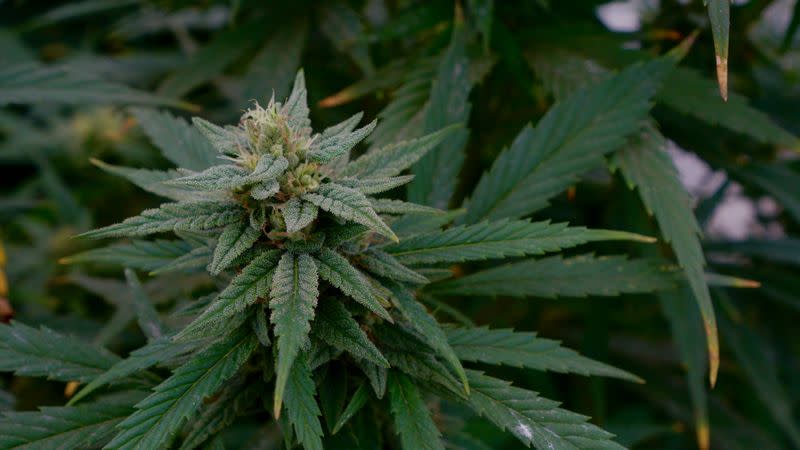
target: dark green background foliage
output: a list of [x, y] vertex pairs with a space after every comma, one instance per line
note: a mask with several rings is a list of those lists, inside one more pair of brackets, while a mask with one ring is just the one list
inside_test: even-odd
[[[800, 292], [800, 167], [797, 163], [800, 103], [800, 0], [640, 1], [640, 26], [634, 31], [611, 30], [600, 18], [601, 0], [432, 0], [277, 1], [99, 0], [60, 2], [0, 1], [0, 320], [0, 448], [365, 448], [517, 448], [800, 449]], [[254, 138], [236, 130], [276, 130], [243, 113], [258, 105], [291, 121], [292, 138]], [[697, 159], [680, 167], [684, 176], [707, 164], [700, 181], [682, 184], [674, 160]], [[729, 211], [736, 201], [756, 212], [746, 219]], [[303, 78], [304, 74], [314, 141], [305, 121]], [[106, 229], [167, 201], [181, 202]], [[737, 236], [724, 230], [748, 219]]]

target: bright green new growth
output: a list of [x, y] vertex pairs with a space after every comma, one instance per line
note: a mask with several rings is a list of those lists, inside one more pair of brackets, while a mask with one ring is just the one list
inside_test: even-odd
[[[405, 173], [461, 126], [454, 125], [411, 140], [384, 145], [351, 160], [351, 151], [375, 129], [376, 121], [357, 129], [361, 114], [314, 134], [311, 126], [302, 71], [285, 103], [271, 99], [265, 108], [257, 104], [243, 114], [238, 125], [222, 127], [195, 117], [194, 128], [168, 115], [136, 109], [136, 113], [153, 141], [171, 149], [164, 155], [183, 167], [163, 172], [95, 164], [171, 201], [120, 223], [83, 234], [95, 238], [176, 233], [178, 240], [138, 240], [76, 255], [72, 261], [100, 259], [167, 276], [176, 271], [204, 271], [229, 281], [216, 292], [173, 314], [172, 319], [192, 318], [185, 326], [174, 327], [175, 320], [161, 320], [132, 269], [126, 272], [134, 297], [136, 314], [149, 343], [123, 360], [101, 352], [78, 362], [76, 354], [51, 352], [45, 342], [35, 348], [13, 340], [0, 344], [0, 352], [38, 362], [18, 369], [21, 373], [90, 382], [69, 404], [79, 402], [101, 389], [115, 389], [139, 372], [152, 393], [121, 418], [113, 418], [117, 431], [107, 448], [164, 448], [179, 440], [183, 448], [209, 443], [247, 405], [259, 405], [279, 422], [288, 443], [321, 450], [326, 438], [319, 415], [335, 435], [364, 413], [388, 391], [394, 427], [404, 448], [444, 448], [442, 433], [425, 406], [429, 393], [463, 404], [536, 448], [587, 444], [615, 449], [610, 435], [532, 393], [465, 368], [463, 363], [481, 363], [639, 380], [636, 376], [587, 358], [535, 334], [505, 330], [443, 327], [417, 296], [558, 296], [613, 295], [670, 288], [675, 282], [674, 270], [655, 261], [586, 256], [564, 260], [560, 255], [493, 267], [459, 278], [451, 278], [446, 264], [537, 256], [599, 240], [654, 241], [638, 234], [508, 218], [535, 208], [516, 204], [515, 213], [495, 214], [496, 206], [512, 199], [501, 182], [536, 181], [536, 164], [518, 165], [523, 139], [497, 163], [534, 171], [499, 181], [496, 166], [472, 196], [478, 210], [468, 208], [463, 225], [452, 226], [451, 220], [463, 215], [396, 199], [373, 197], [415, 180]], [[645, 115], [653, 87], [672, 66], [660, 60], [631, 68], [587, 96], [613, 95], [607, 102], [631, 103], [619, 113], [626, 123], [636, 123]], [[584, 150], [595, 160], [611, 148], [599, 152], [587, 147], [549, 148], [547, 157], [566, 167]], [[656, 77], [633, 95], [622, 87], [643, 72]], [[609, 142], [623, 142], [632, 127], [608, 128]], [[351, 397], [343, 379], [320, 378], [334, 371], [359, 382]], [[159, 364], [176, 368], [164, 381], [150, 371]], [[174, 150], [182, 142], [195, 143], [191, 154], [183, 155]], [[38, 340], [49, 332], [19, 328]], [[248, 400], [244, 390], [262, 395], [260, 403]], [[74, 429], [94, 428], [93, 415]], [[549, 115], [542, 126], [551, 126]]]

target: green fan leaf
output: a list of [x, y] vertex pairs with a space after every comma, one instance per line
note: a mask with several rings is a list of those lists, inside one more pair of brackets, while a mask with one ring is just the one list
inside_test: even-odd
[[122, 266], [126, 266], [136, 269], [148, 271], [156, 270], [171, 262], [171, 261], [188, 253], [192, 250], [191, 244], [181, 240], [155, 240], [151, 241], [133, 240], [129, 243], [119, 244], [94, 249], [83, 252], [61, 259], [60, 262], [64, 264], [85, 263], [103, 263]]
[[411, 379], [403, 373], [391, 372], [388, 382], [389, 398], [396, 431], [400, 436], [403, 449], [408, 450], [424, 449], [428, 450], [445, 450], [441, 438], [441, 434], [431, 416], [428, 408], [424, 402], [419, 391]]
[[42, 407], [39, 411], [19, 412], [5, 412], [0, 420], [0, 448], [18, 450], [94, 448], [101, 446], [112, 436], [118, 423], [134, 412], [133, 405], [144, 396], [137, 392], [124, 395], [118, 395], [112, 399], [104, 399], [102, 403], [87, 404], [75, 407]]
[[219, 163], [219, 154], [216, 150], [203, 135], [181, 118], [176, 117], [168, 113], [144, 108], [133, 108], [131, 111], [144, 132], [165, 157], [180, 168], [197, 171], [203, 170]]
[[91, 159], [92, 163], [107, 172], [126, 179], [144, 190], [163, 197], [178, 201], [185, 201], [200, 200], [203, 198], [195, 192], [178, 187], [173, 187], [163, 183], [179, 178], [183, 176], [183, 174], [175, 170], [162, 171], [145, 169], [138, 169], [108, 164], [98, 160]]
[[600, 83], [576, 92], [564, 100], [555, 104], [539, 122], [536, 128], [527, 125], [515, 139], [511, 147], [500, 154], [489, 171], [482, 177], [474, 191], [464, 221], [470, 225], [486, 219], [514, 218], [524, 216], [547, 206], [550, 199], [577, 181], [580, 174], [602, 165], [604, 155], [622, 146], [626, 138], [639, 129], [650, 108], [651, 99], [659, 89], [663, 79], [673, 69], [674, 61], [668, 57], [646, 63], [634, 65]]
[[[423, 121], [423, 128], [426, 133], [433, 132], [451, 124], [466, 123], [470, 117], [471, 104], [467, 101], [475, 81], [470, 76], [470, 62], [467, 55], [468, 29], [456, 14], [451, 42], [440, 63], [431, 90], [430, 98]], [[465, 158], [464, 150], [469, 134], [468, 129], [460, 128], [455, 134], [424, 155], [411, 169], [416, 178], [408, 185], [408, 199], [413, 202], [446, 209], [458, 183], [458, 177]]]
[[253, 245], [263, 233], [261, 229], [255, 229], [247, 222], [228, 224], [223, 230], [219, 238], [213, 254], [213, 258], [208, 268], [209, 272], [215, 276], [227, 268], [241, 255], [253, 246]]
[[380, 276], [403, 282], [418, 284], [426, 284], [430, 281], [426, 277], [405, 266], [401, 263], [393, 256], [380, 250], [372, 250], [361, 255], [358, 259], [359, 263], [368, 271]]
[[317, 218], [318, 212], [318, 207], [314, 204], [309, 202], [305, 202], [296, 197], [287, 201], [283, 207], [283, 215], [286, 226], [286, 230], [290, 233], [299, 231], [307, 226]]
[[342, 170], [341, 175], [345, 177], [372, 178], [392, 177], [399, 175], [402, 171], [407, 169], [440, 143], [449, 135], [461, 127], [458, 125], [453, 125], [419, 138], [388, 145], [376, 150], [371, 151], [365, 155], [351, 162]]
[[374, 344], [370, 341], [366, 334], [360, 327], [358, 323], [338, 300], [331, 298], [320, 303], [317, 308], [316, 317], [312, 329], [313, 336], [338, 349], [345, 351], [358, 358], [362, 358], [380, 366], [389, 368], [389, 363]]
[[682, 364], [686, 370], [685, 374], [694, 416], [694, 424], [699, 448], [709, 448], [710, 427], [708, 405], [708, 395], [704, 379], [708, 366], [707, 346], [704, 342], [706, 338], [702, 318], [697, 308], [690, 288], [685, 284], [681, 284], [679, 289], [661, 292], [657, 294], [662, 310], [669, 323], [673, 340], [679, 354]]
[[384, 223], [372, 208], [370, 201], [363, 194], [356, 190], [332, 183], [327, 183], [320, 186], [316, 192], [303, 194], [303, 199], [334, 215], [346, 220], [362, 224], [395, 241], [398, 239], [390, 228]]
[[224, 226], [241, 220], [245, 212], [237, 203], [208, 201], [192, 202], [166, 203], [157, 208], [145, 210], [139, 216], [131, 217], [120, 223], [98, 229], [81, 234], [80, 236], [97, 239], [110, 237], [133, 236], [143, 236], [162, 232], [177, 231], [199, 231], [212, 229]]
[[308, 128], [310, 126], [309, 111], [307, 100], [307, 92], [305, 84], [305, 77], [302, 68], [296, 75], [293, 87], [289, 97], [282, 107], [282, 112], [287, 115], [289, 126], [298, 129]]
[[227, 379], [232, 377], [247, 360], [259, 342], [247, 327], [241, 327], [233, 333], [214, 344], [174, 371], [171, 377], [155, 388], [152, 394], [135, 406], [137, 411], [118, 425], [120, 432], [105, 448], [112, 449], [164, 448], [169, 446], [172, 438], [182, 425], [185, 419], [194, 414], [205, 398], [215, 394]]
[[285, 396], [285, 401], [288, 420], [291, 423], [298, 441], [307, 450], [323, 450], [321, 437], [323, 434], [322, 427], [319, 417], [321, 413], [315, 397], [316, 387], [313, 380], [311, 371], [306, 360], [306, 355], [299, 354], [292, 365], [286, 385]]
[[612, 240], [630, 240], [644, 242], [652, 242], [651, 238], [632, 233], [607, 230], [592, 230], [581, 227], [570, 227], [565, 223], [552, 224], [548, 221], [536, 222], [532, 223], [526, 220], [501, 220], [494, 222], [484, 222], [473, 225], [455, 227], [443, 232], [435, 231], [411, 236], [384, 249], [404, 264], [429, 264], [445, 262], [458, 262], [530, 255], [539, 255], [572, 247], [593, 241]]
[[392, 318], [373, 293], [368, 280], [343, 257], [334, 251], [324, 247], [317, 256], [317, 263], [320, 277], [330, 283], [348, 296], [354, 299], [365, 307], [379, 316], [391, 322]]
[[357, 130], [350, 132], [336, 134], [324, 137], [317, 141], [307, 155], [310, 160], [325, 164], [341, 156], [346, 155], [360, 142], [373, 131], [378, 121], [374, 120], [371, 123]]
[[0, 325], [0, 372], [13, 372], [19, 376], [42, 377], [65, 382], [74, 381], [86, 382], [92, 379], [109, 369], [119, 360], [117, 356], [102, 348], [85, 342], [73, 337], [63, 335], [47, 328], [35, 329], [18, 322], [7, 325]]
[[163, 338], [158, 340], [150, 342], [144, 346], [131, 352], [127, 358], [117, 362], [106, 371], [93, 379], [70, 399], [69, 405], [74, 404], [99, 388], [103, 386], [125, 378], [134, 373], [145, 370], [157, 364], [172, 360], [189, 352], [199, 345], [197, 341], [184, 342], [174, 342], [169, 338]]
[[622, 450], [621, 446], [611, 441], [612, 435], [587, 422], [587, 417], [558, 408], [558, 403], [541, 397], [537, 393], [512, 386], [509, 382], [487, 376], [480, 372], [469, 370], [467, 374], [473, 391], [467, 402], [471, 408], [501, 429], [509, 431], [526, 446], [542, 450], [571, 450], [579, 448], [613, 449]]
[[210, 441], [233, 423], [237, 417], [246, 413], [248, 408], [252, 406], [259, 397], [261, 385], [257, 384], [251, 384], [245, 387], [242, 382], [233, 382], [225, 386], [222, 391], [210, 404], [206, 404], [200, 412], [192, 421], [188, 433], [181, 443], [180, 450], [191, 450], [199, 447], [205, 442]]
[[351, 418], [360, 411], [369, 399], [369, 388], [366, 383], [362, 383], [357, 389], [347, 404], [345, 408], [339, 416], [331, 430], [331, 434], [337, 434], [345, 424], [346, 425]]
[[406, 184], [414, 178], [413, 174], [395, 177], [361, 178], [348, 178], [336, 181], [341, 185], [355, 189], [366, 195], [381, 193], [398, 187]]
[[712, 124], [724, 127], [734, 132], [743, 134], [760, 142], [792, 147], [797, 145], [797, 137], [774, 122], [768, 115], [752, 106], [746, 98], [733, 92], [729, 94], [727, 102], [721, 99], [717, 87], [713, 81], [706, 79], [692, 69], [679, 67], [671, 75], [656, 98], [676, 111]]
[[445, 330], [450, 345], [460, 360], [512, 366], [563, 373], [575, 373], [583, 375], [594, 375], [618, 378], [636, 382], [643, 382], [640, 378], [627, 372], [583, 356], [572, 350], [561, 346], [560, 342], [539, 337], [535, 333], [514, 331], [509, 329], [491, 329], [484, 327], [475, 328], [454, 328]]
[[26, 62], [2, 67], [0, 71], [0, 107], [10, 104], [47, 103], [57, 103], [77, 105], [95, 104], [142, 105], [155, 105], [174, 106], [186, 108], [188, 104], [142, 91], [117, 83], [100, 80], [89, 74], [79, 72], [67, 66], [45, 66], [35, 63]]
[[268, 154], [261, 156], [254, 170], [249, 174], [245, 168], [235, 165], [216, 165], [198, 173], [168, 181], [167, 185], [205, 191], [212, 191], [233, 189], [248, 184], [253, 184], [273, 180], [285, 171], [288, 167], [288, 161], [282, 156], [276, 158]]
[[179, 340], [202, 335], [202, 331], [217, 324], [222, 324], [233, 315], [245, 310], [248, 306], [253, 304], [260, 298], [266, 297], [272, 286], [274, 275], [281, 254], [280, 250], [267, 250], [255, 257], [231, 282], [198, 318], [180, 332], [175, 338]]
[[640, 135], [627, 146], [616, 153], [613, 158], [613, 163], [619, 167], [630, 188], [636, 187], [648, 212], [655, 216], [665, 240], [671, 244], [680, 265], [684, 270], [702, 315], [707, 336], [710, 365], [710, 378], [712, 386], [715, 381], [719, 363], [719, 348], [715, 315], [704, 273], [705, 260], [699, 238], [701, 231], [691, 208], [690, 200], [666, 151], [666, 140], [651, 125], [644, 128]]
[[[437, 69], [436, 59], [428, 58], [411, 62], [411, 67], [402, 67], [406, 71], [398, 71], [397, 82], [402, 82], [401, 86], [394, 91], [392, 99], [378, 114], [380, 120], [375, 130], [366, 140], [371, 143], [373, 148], [384, 147], [392, 143], [417, 137], [421, 127], [431, 89], [432, 81]], [[392, 81], [392, 76], [387, 73], [380, 73], [373, 79], [376, 84]], [[398, 70], [391, 64], [381, 69], [381, 71]], [[381, 78], [380, 75], [390, 75], [386, 78]], [[347, 89], [341, 94], [349, 94]], [[336, 95], [330, 100], [338, 100]], [[388, 87], [397, 83], [393, 82]], [[353, 88], [359, 88], [358, 84]]]
[[433, 349], [447, 362], [460, 378], [465, 392], [469, 394], [470, 388], [463, 368], [459, 359], [447, 340], [447, 336], [434, 317], [427, 312], [424, 306], [415, 299], [413, 295], [402, 286], [393, 283], [388, 286], [391, 290], [397, 307], [410, 323], [414, 329], [418, 331], [427, 343]]
[[301, 349], [307, 345], [310, 328], [310, 322], [314, 317], [318, 294], [318, 270], [313, 258], [308, 255], [286, 253], [281, 257], [272, 280], [269, 306], [272, 312], [270, 317], [277, 340], [277, 351], [278, 349], [274, 403], [274, 414], [279, 417], [284, 395], [291, 368]]
[[128, 286], [130, 288], [133, 301], [133, 308], [136, 314], [140, 328], [150, 342], [157, 340], [165, 335], [165, 328], [151, 300], [143, 288], [136, 274], [130, 269], [125, 268], [125, 274]]
[[394, 199], [371, 199], [370, 201], [374, 210], [379, 214], [402, 215], [417, 215], [444, 214], [445, 211], [428, 206], [403, 201]]
[[528, 260], [481, 271], [456, 279], [447, 280], [430, 286], [430, 292], [440, 295], [453, 296], [481, 296], [540, 297], [551, 298], [560, 297], [615, 296], [625, 293], [643, 293], [675, 288], [678, 280], [673, 270], [657, 260], [638, 259], [630, 260], [623, 256], [601, 256], [585, 255], [563, 259], [560, 255], [536, 260]]

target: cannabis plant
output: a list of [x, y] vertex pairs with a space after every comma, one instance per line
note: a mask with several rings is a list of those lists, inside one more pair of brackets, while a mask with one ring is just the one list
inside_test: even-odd
[[[404, 172], [457, 134], [460, 125], [449, 126], [418, 138], [374, 148], [355, 158], [351, 151], [375, 129], [376, 121], [358, 128], [362, 113], [317, 133], [311, 127], [302, 70], [287, 100], [252, 105], [235, 126], [219, 126], [195, 117], [192, 127], [175, 120], [187, 144], [183, 149], [166, 149], [165, 156], [186, 164], [173, 170], [155, 171], [97, 164], [173, 201], [119, 223], [82, 234], [88, 238], [141, 237], [164, 233], [175, 234], [171, 240], [136, 240], [83, 254], [77, 258], [105, 258], [168, 277], [170, 272], [203, 269], [218, 279], [220, 290], [185, 303], [163, 321], [143, 293], [135, 272], [126, 272], [136, 296], [137, 316], [148, 343], [124, 359], [77, 345], [65, 349], [98, 370], [60, 374], [66, 379], [89, 382], [71, 398], [71, 406], [47, 410], [57, 422], [45, 427], [22, 427], [16, 436], [4, 437], [3, 448], [45, 441], [48, 433], [80, 423], [59, 446], [122, 448], [193, 448], [214, 442], [221, 431], [248, 416], [271, 415], [280, 425], [286, 444], [316, 450], [343, 433], [365, 448], [378, 448], [398, 437], [403, 449], [444, 448], [439, 427], [429, 412], [433, 403], [464, 405], [529, 446], [543, 449], [619, 448], [608, 433], [586, 422], [586, 417], [560, 409], [557, 403], [464, 364], [477, 362], [638, 380], [634, 375], [587, 358], [535, 334], [439, 322], [427, 309], [441, 295], [513, 295], [518, 287], [504, 281], [510, 276], [525, 272], [541, 292], [575, 296], [645, 291], [669, 286], [675, 277], [657, 261], [587, 255], [526, 260], [453, 279], [451, 264], [545, 254], [597, 240], [651, 241], [642, 235], [521, 219], [518, 198], [538, 195], [541, 203], [573, 178], [572, 169], [547, 152], [562, 145], [581, 152], [590, 144], [597, 156], [620, 140], [603, 138], [608, 127], [636, 127], [661, 79], [674, 65], [671, 57], [633, 66], [558, 107], [519, 139], [544, 139], [548, 143], [532, 154], [515, 142], [479, 183], [466, 210], [447, 211], [379, 195], [411, 182], [415, 176]], [[577, 107], [610, 110], [611, 103], [626, 102], [576, 141], [558, 132], [558, 115]], [[13, 339], [44, 339], [48, 333], [17, 325], [3, 332]], [[539, 159], [543, 176], [523, 180], [517, 172], [521, 161]], [[163, 380], [151, 368], [168, 367], [172, 373]]]

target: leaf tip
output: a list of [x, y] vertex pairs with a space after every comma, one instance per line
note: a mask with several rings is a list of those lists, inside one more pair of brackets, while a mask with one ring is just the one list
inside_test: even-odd
[[697, 424], [696, 433], [696, 437], [699, 450], [708, 450], [710, 447], [710, 431], [708, 423], [704, 421]]
[[728, 58], [718, 55], [716, 57], [716, 68], [720, 94], [723, 100], [726, 102], [728, 101]]

